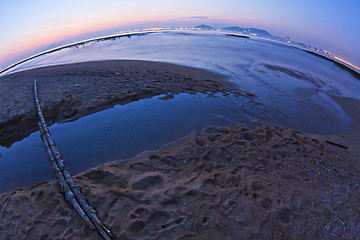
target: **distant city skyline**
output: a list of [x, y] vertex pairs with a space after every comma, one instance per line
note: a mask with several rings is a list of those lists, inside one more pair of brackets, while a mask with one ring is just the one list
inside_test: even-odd
[[318, 47], [331, 52], [351, 62], [356, 65], [360, 65], [360, 29], [356, 26], [360, 21], [360, 16], [357, 12], [360, 7], [360, 2], [353, 0], [345, 1], [327, 0], [311, 1], [307, 0], [301, 1], [262, 0], [244, 1], [226, 0], [221, 2], [208, 0], [190, 1], [165, 1], [155, 0], [151, 1], [141, 0], [131, 2], [117, 1], [68, 1], [56, 2], [35, 0], [31, 1], [20, 0], [1, 3], [0, 12], [0, 68], [6, 67], [10, 64], [54, 46], [88, 38], [136, 28], [159, 27], [188, 27], [205, 24], [220, 28], [233, 26], [246, 27], [253, 27], [263, 29], [276, 36], [284, 37], [288, 36], [295, 41]]

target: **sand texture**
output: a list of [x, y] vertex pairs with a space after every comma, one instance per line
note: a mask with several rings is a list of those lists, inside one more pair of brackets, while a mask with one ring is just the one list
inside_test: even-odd
[[[360, 100], [331, 95], [353, 120], [345, 132], [330, 136], [321, 136], [254, 122], [255, 130], [241, 125], [237, 128], [207, 128], [198, 135], [194, 133], [155, 152], [146, 152], [132, 159], [115, 161], [101, 165], [75, 176], [75, 180], [101, 219], [119, 239], [357, 239], [360, 235], [360, 194], [358, 189], [360, 168], [359, 160], [360, 128]], [[219, 93], [245, 97], [256, 102], [256, 95], [243, 91], [225, 80], [224, 76], [199, 69], [158, 62], [114, 60], [63, 65], [41, 68], [7, 75], [0, 78], [0, 131], [0, 145], [7, 146], [37, 130], [37, 118], [33, 100], [32, 83], [36, 79], [38, 83], [39, 97], [48, 124], [75, 120], [84, 116], [113, 106], [160, 95], [164, 101], [179, 93], [203, 93], [212, 96]], [[57, 181], [45, 181], [28, 188], [14, 190], [0, 195], [0, 239], [101, 239], [97, 232], [91, 231], [71, 207], [63, 200]]]
[[3, 76], [0, 80], [0, 127], [0, 145], [10, 147], [14, 142], [22, 139], [38, 129], [36, 111], [34, 106], [33, 89], [33, 82], [37, 79], [40, 102], [48, 125], [58, 122], [72, 121], [89, 114], [112, 107], [117, 104], [122, 104], [163, 94], [162, 99], [166, 100], [179, 93], [202, 93], [212, 95], [217, 93], [241, 95], [251, 100], [255, 95], [241, 91], [225, 80], [225, 76], [199, 69], [159, 62], [128, 60], [110, 60], [108, 61], [101, 61], [53, 66], [34, 69]]
[[[266, 125], [258, 126], [253, 130], [240, 125], [237, 129], [221, 128], [207, 128], [200, 135], [192, 134], [155, 152], [144, 153], [133, 159], [122, 161], [116, 161], [101, 165], [75, 177], [90, 203], [94, 207], [105, 224], [121, 239], [355, 239], [360, 235], [359, 216], [359, 164], [346, 149], [310, 138], [297, 131]], [[99, 239], [98, 235], [87, 228], [80, 218], [64, 201], [58, 190], [56, 181], [47, 181], [28, 188], [5, 193], [0, 196], [0, 239]]]

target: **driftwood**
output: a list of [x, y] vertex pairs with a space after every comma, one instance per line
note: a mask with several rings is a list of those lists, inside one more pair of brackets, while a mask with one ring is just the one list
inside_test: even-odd
[[37, 111], [39, 118], [39, 123], [41, 138], [43, 142], [50, 162], [54, 170], [54, 176], [58, 179], [60, 186], [61, 191], [64, 196], [66, 201], [70, 204], [91, 229], [96, 229], [103, 238], [110, 240], [116, 238], [112, 234], [101, 221], [98, 217], [95, 210], [90, 206], [86, 200], [84, 195], [80, 191], [78, 185], [74, 181], [71, 176], [64, 162], [61, 157], [59, 152], [47, 127], [43, 116], [38, 98], [37, 87], [37, 83], [35, 79], [34, 84], [34, 95], [35, 103]]
[[348, 149], [348, 147], [337, 143], [335, 143], [331, 141], [326, 140], [326, 143], [336, 146], [346, 149]]

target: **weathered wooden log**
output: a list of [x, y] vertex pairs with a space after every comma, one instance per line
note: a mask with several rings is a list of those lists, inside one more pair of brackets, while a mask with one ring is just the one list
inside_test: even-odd
[[59, 152], [49, 131], [46, 125], [45, 120], [43, 116], [38, 98], [37, 87], [37, 83], [35, 79], [34, 84], [34, 95], [35, 103], [37, 111], [39, 118], [39, 123], [41, 138], [44, 144], [50, 162], [54, 170], [54, 176], [58, 179], [60, 186], [62, 194], [64, 195], [66, 200], [75, 210], [87, 224], [91, 229], [96, 229], [103, 238], [111, 240], [116, 238], [112, 234], [101, 221], [98, 217], [95, 210], [90, 206], [86, 200], [85, 196], [81, 193], [78, 186], [74, 181], [71, 176], [64, 162], [61, 157]]

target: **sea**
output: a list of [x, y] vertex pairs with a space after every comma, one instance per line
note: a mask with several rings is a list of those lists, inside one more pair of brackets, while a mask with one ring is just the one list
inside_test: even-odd
[[[352, 120], [337, 102], [332, 99], [331, 95], [360, 99], [360, 80], [350, 72], [327, 60], [286, 44], [256, 37], [245, 38], [232, 36], [224, 32], [180, 30], [176, 31], [158, 31], [96, 40], [70, 46], [45, 54], [24, 62], [10, 69], [1, 75], [44, 66], [111, 59], [144, 60], [170, 63], [204, 69], [225, 75], [229, 81], [235, 84], [238, 88], [256, 95], [256, 102], [244, 97], [216, 95], [210, 98], [207, 94], [179, 94], [168, 100], [161, 100], [162, 95], [121, 105], [89, 115], [75, 121], [50, 126], [49, 129], [70, 172], [74, 175], [106, 162], [131, 158], [145, 151], [153, 151], [168, 143], [175, 141], [191, 133], [200, 133], [205, 127], [236, 127], [239, 123], [253, 127], [253, 120], [287, 127], [310, 133], [325, 134], [335, 134], [344, 131]], [[0, 146], [0, 192], [5, 192], [13, 189], [26, 187], [41, 181], [53, 179], [53, 174], [38, 132], [34, 132], [23, 140], [16, 142], [9, 147]]]

